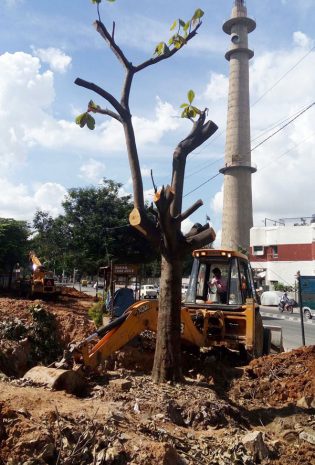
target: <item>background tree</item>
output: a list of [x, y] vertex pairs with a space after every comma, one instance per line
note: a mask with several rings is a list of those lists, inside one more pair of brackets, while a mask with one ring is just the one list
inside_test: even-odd
[[33, 247], [41, 258], [46, 261], [47, 265], [56, 268], [59, 274], [64, 269], [71, 271], [75, 267], [83, 274], [96, 274], [99, 267], [109, 263], [113, 259], [118, 262], [140, 263], [150, 261], [156, 257], [147, 241], [127, 223], [127, 218], [132, 206], [129, 196], [119, 196], [120, 183], [104, 179], [102, 185], [95, 187], [76, 188], [70, 189], [62, 205], [65, 213], [54, 219], [44, 212], [36, 212], [33, 224], [37, 233], [33, 241]]
[[28, 247], [28, 238], [30, 231], [28, 224], [24, 221], [19, 221], [12, 219], [0, 218], [0, 269], [1, 273], [9, 274], [9, 289], [11, 286], [13, 272], [18, 262], [20, 266], [27, 265]]
[[154, 364], [152, 376], [157, 383], [167, 380], [178, 381], [182, 379], [181, 364], [180, 334], [181, 283], [183, 259], [192, 249], [204, 246], [214, 240], [215, 234], [208, 224], [195, 226], [186, 236], [181, 233], [181, 223], [203, 204], [200, 199], [186, 211], [182, 213], [182, 204], [184, 177], [187, 156], [204, 142], [218, 129], [212, 121], [206, 121], [207, 109], [201, 110], [193, 105], [194, 95], [193, 91], [188, 91], [188, 102], [183, 104], [182, 116], [192, 121], [191, 131], [176, 147], [173, 154], [172, 176], [170, 185], [164, 186], [158, 191], [155, 186], [154, 209], [152, 205], [152, 212], [155, 216], [154, 222], [149, 218], [145, 209], [142, 180], [135, 136], [129, 102], [132, 83], [136, 74], [145, 69], [173, 56], [196, 35], [201, 24], [202, 10], [197, 9], [191, 19], [184, 21], [180, 18], [171, 25], [172, 35], [167, 44], [163, 41], [156, 45], [153, 57], [142, 63], [135, 66], [127, 57], [115, 41], [115, 24], [110, 32], [101, 20], [99, 9], [100, 0], [91, 0], [97, 4], [98, 19], [94, 24], [96, 30], [105, 41], [126, 72], [119, 100], [97, 84], [79, 78], [75, 79], [76, 84], [98, 94], [110, 104], [111, 108], [103, 108], [91, 100], [89, 101], [87, 111], [77, 117], [76, 122], [82, 127], [86, 126], [90, 129], [94, 129], [95, 121], [91, 113], [97, 113], [109, 116], [120, 122], [124, 132], [133, 186], [133, 194], [134, 208], [129, 217], [130, 224], [141, 232], [161, 254], [160, 296], [157, 339]]

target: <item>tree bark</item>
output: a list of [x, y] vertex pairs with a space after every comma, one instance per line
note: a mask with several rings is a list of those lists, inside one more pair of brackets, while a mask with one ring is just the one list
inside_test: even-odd
[[181, 258], [174, 258], [170, 259], [162, 256], [161, 267], [160, 294], [156, 347], [152, 377], [154, 382], [159, 383], [167, 381], [178, 382], [182, 381], [181, 356], [181, 346], [180, 329], [181, 311], [180, 313], [181, 303], [182, 260]]

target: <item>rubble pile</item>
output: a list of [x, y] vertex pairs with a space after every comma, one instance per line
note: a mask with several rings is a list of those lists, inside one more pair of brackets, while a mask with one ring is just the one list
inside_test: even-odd
[[282, 353], [253, 360], [245, 370], [243, 377], [235, 381], [230, 394], [240, 404], [259, 406], [274, 406], [279, 407], [293, 403], [303, 407], [303, 406], [315, 408], [315, 345], [303, 348], [293, 350], [288, 353]]
[[[152, 365], [154, 338], [149, 333], [113, 356], [104, 370], [104, 375], [88, 379], [89, 390], [83, 399], [61, 391], [54, 391], [26, 380], [13, 378], [12, 371], [7, 371], [8, 377], [0, 376], [0, 465], [93, 465], [257, 465], [315, 465], [315, 372], [315, 347], [308, 347], [277, 355], [264, 357], [253, 361], [246, 367], [237, 367], [236, 362], [221, 357], [218, 361], [211, 352], [200, 356], [184, 354], [185, 383], [176, 385], [167, 384], [158, 386], [153, 383], [148, 372]], [[94, 331], [94, 326], [87, 316], [92, 300], [78, 293], [78, 298], [71, 290], [54, 302], [37, 302], [0, 298], [0, 370], [11, 369], [22, 372], [29, 360], [34, 325], [44, 323], [36, 333], [40, 339], [52, 342], [45, 328], [55, 326], [57, 339], [52, 345], [64, 347], [68, 342], [82, 340]], [[37, 353], [37, 358], [45, 360], [45, 348]], [[3, 355], [7, 356], [5, 368]]]

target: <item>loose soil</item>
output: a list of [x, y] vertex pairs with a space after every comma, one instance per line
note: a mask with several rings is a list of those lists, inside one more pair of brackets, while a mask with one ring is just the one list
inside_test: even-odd
[[[10, 298], [0, 298], [0, 422], [0, 465], [59, 465], [63, 464], [164, 465], [250, 465], [254, 464], [289, 465], [315, 465], [315, 345], [254, 360], [247, 366], [238, 366], [238, 361], [221, 355], [220, 361], [211, 353], [198, 355], [183, 354], [185, 383], [173, 386], [168, 384], [159, 386], [152, 383], [149, 372], [152, 365], [154, 340], [150, 334], [145, 335], [114, 355], [100, 376], [88, 379], [88, 392], [81, 398], [59, 391], [53, 391], [43, 386], [37, 386], [22, 378], [26, 370], [38, 363], [44, 349], [55, 350], [59, 358], [69, 343], [81, 341], [95, 330], [94, 323], [88, 318], [88, 309], [93, 305], [93, 298], [69, 288], [55, 301], [42, 302]], [[35, 322], [30, 307], [35, 305], [44, 310], [39, 313]], [[49, 342], [49, 346], [42, 345], [42, 338]]]

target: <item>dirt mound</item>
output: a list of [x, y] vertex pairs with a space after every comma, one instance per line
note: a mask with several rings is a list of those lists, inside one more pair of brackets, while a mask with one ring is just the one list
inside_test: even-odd
[[87, 310], [91, 304], [91, 300], [71, 299], [64, 297], [55, 302], [44, 302], [40, 300], [32, 301], [25, 299], [0, 298], [0, 370], [7, 375], [21, 377], [31, 367], [38, 363], [49, 364], [61, 356], [63, 351], [70, 342], [79, 342], [95, 330], [95, 324], [88, 318]]
[[[199, 354], [183, 353], [183, 370], [186, 377], [184, 384], [156, 386], [147, 373], [152, 367], [154, 351], [154, 337], [148, 333], [112, 356], [104, 371], [104, 376], [89, 378], [89, 392], [85, 398], [77, 398], [63, 392], [53, 392], [47, 388], [35, 386], [29, 381], [18, 379], [4, 379], [0, 375], [0, 465], [22, 465], [90, 464], [107, 465], [210, 465], [315, 465], [315, 419], [314, 414], [315, 346], [254, 360], [248, 367], [238, 367], [237, 360], [225, 359], [223, 352], [219, 358], [210, 352]], [[0, 368], [8, 374], [23, 373], [30, 360], [47, 362], [53, 347], [65, 348], [69, 342], [82, 340], [96, 329], [94, 324], [88, 317], [88, 310], [93, 302], [93, 298], [68, 287], [55, 301], [34, 301], [18, 299], [0, 298]], [[39, 311], [33, 311], [37, 304]]]
[[311, 346], [279, 354], [263, 357], [252, 361], [246, 369], [243, 377], [235, 381], [230, 392], [231, 397], [240, 403], [257, 407], [261, 405], [275, 406], [280, 407], [291, 403], [295, 404], [303, 399], [315, 408], [315, 346]]
[[64, 286], [66, 287], [61, 287], [60, 291], [60, 295], [63, 296], [74, 297], [72, 298], [88, 300], [93, 301], [94, 298], [91, 296], [74, 288]]

